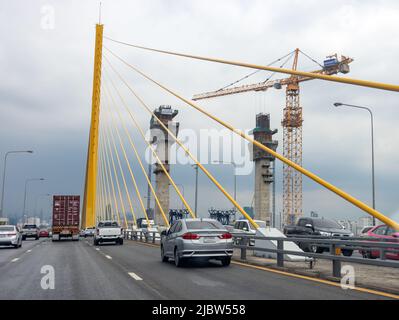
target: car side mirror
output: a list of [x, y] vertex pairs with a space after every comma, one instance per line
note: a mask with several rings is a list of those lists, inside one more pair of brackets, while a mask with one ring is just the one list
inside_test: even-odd
[[399, 231], [398, 233], [394, 233], [393, 232], [392, 237], [397, 238], [399, 238]]
[[163, 230], [161, 233], [161, 236], [167, 236], [168, 232], [167, 230]]

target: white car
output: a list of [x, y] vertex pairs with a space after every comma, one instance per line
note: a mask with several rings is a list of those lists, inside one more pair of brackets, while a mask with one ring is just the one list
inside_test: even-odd
[[22, 245], [22, 235], [17, 227], [13, 225], [0, 225], [0, 246], [6, 245], [15, 247], [16, 248], [20, 248]]
[[123, 234], [122, 229], [118, 224], [118, 222], [114, 221], [100, 221], [97, 226], [96, 231], [94, 235], [94, 245], [98, 245], [102, 243], [113, 242], [117, 244], [122, 245], [123, 243]]
[[[255, 236], [256, 234], [256, 230], [247, 219], [241, 219], [236, 221], [234, 225], [234, 229], [233, 232], [242, 233]], [[266, 222], [264, 221], [258, 220], [254, 220], [254, 222], [256, 222], [260, 228], [266, 228]], [[255, 245], [255, 240], [250, 238], [249, 243], [250, 247]], [[240, 239], [236, 238], [236, 243], [239, 244], [240, 240]]]
[[96, 229], [95, 227], [89, 227], [91, 228], [86, 228], [83, 232], [83, 237], [93, 237], [95, 235]]

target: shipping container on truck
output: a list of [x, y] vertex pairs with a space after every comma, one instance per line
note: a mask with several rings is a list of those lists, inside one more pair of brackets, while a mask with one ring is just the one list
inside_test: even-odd
[[54, 195], [53, 198], [52, 237], [53, 241], [61, 240], [63, 238], [67, 238], [71, 239], [75, 241], [79, 240], [80, 208], [80, 196], [68, 195]]

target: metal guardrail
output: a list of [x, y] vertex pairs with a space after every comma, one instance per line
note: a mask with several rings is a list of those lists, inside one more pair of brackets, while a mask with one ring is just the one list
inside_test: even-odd
[[133, 240], [148, 243], [156, 243], [156, 240], [160, 240], [160, 237], [158, 232], [146, 232], [138, 230], [124, 230], [124, 238], [128, 240]]
[[[240, 233], [233, 233], [234, 248], [241, 250], [240, 254], [241, 260], [247, 260], [247, 250], [275, 253], [277, 257], [277, 267], [284, 267], [284, 255], [293, 255], [306, 257], [314, 259], [332, 260], [332, 273], [333, 277], [341, 278], [341, 262], [345, 262], [384, 267], [399, 268], [399, 261], [390, 260], [386, 260], [386, 253], [390, 252], [399, 253], [399, 243], [385, 242], [376, 241], [369, 238], [355, 238], [355, 240], [344, 238], [335, 238], [298, 237], [261, 237]], [[301, 252], [284, 250], [284, 242], [300, 242], [315, 245], [322, 246], [329, 249], [329, 254], [325, 254], [308, 252]], [[124, 238], [126, 239], [155, 244], [160, 241], [160, 236], [158, 232], [147, 232], [135, 230], [124, 230]], [[343, 256], [336, 252], [343, 249], [371, 251], [377, 249], [380, 251], [380, 259], [374, 259]], [[277, 249], [265, 248], [256, 247], [256, 240], [268, 240], [277, 242]], [[250, 240], [255, 240], [255, 246], [250, 246]]]
[[[293, 255], [319, 259], [332, 260], [332, 275], [337, 278], [341, 278], [341, 262], [345, 262], [395, 268], [399, 268], [399, 261], [390, 260], [386, 260], [386, 253], [391, 252], [399, 254], [399, 243], [384, 242], [370, 241], [370, 239], [362, 240], [334, 239], [329, 238], [289, 237], [260, 237], [243, 234], [233, 233], [234, 240], [240, 240], [241, 244], [235, 244], [234, 247], [241, 250], [241, 259], [246, 261], [247, 250], [261, 251], [265, 252], [276, 253], [277, 257], [277, 266], [284, 267], [284, 255], [288, 254]], [[329, 248], [329, 254], [325, 254], [308, 252], [301, 252], [284, 250], [284, 242], [300, 242]], [[381, 259], [374, 259], [343, 256], [337, 253], [337, 249], [361, 250], [368, 251], [379, 249]], [[254, 246], [249, 246], [249, 240], [262, 240], [277, 241], [277, 249], [265, 248], [256, 247], [256, 241]]]

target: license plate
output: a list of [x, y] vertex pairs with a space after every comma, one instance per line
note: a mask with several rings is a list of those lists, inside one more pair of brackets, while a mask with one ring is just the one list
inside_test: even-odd
[[216, 239], [214, 238], [204, 238], [204, 243], [216, 243]]

